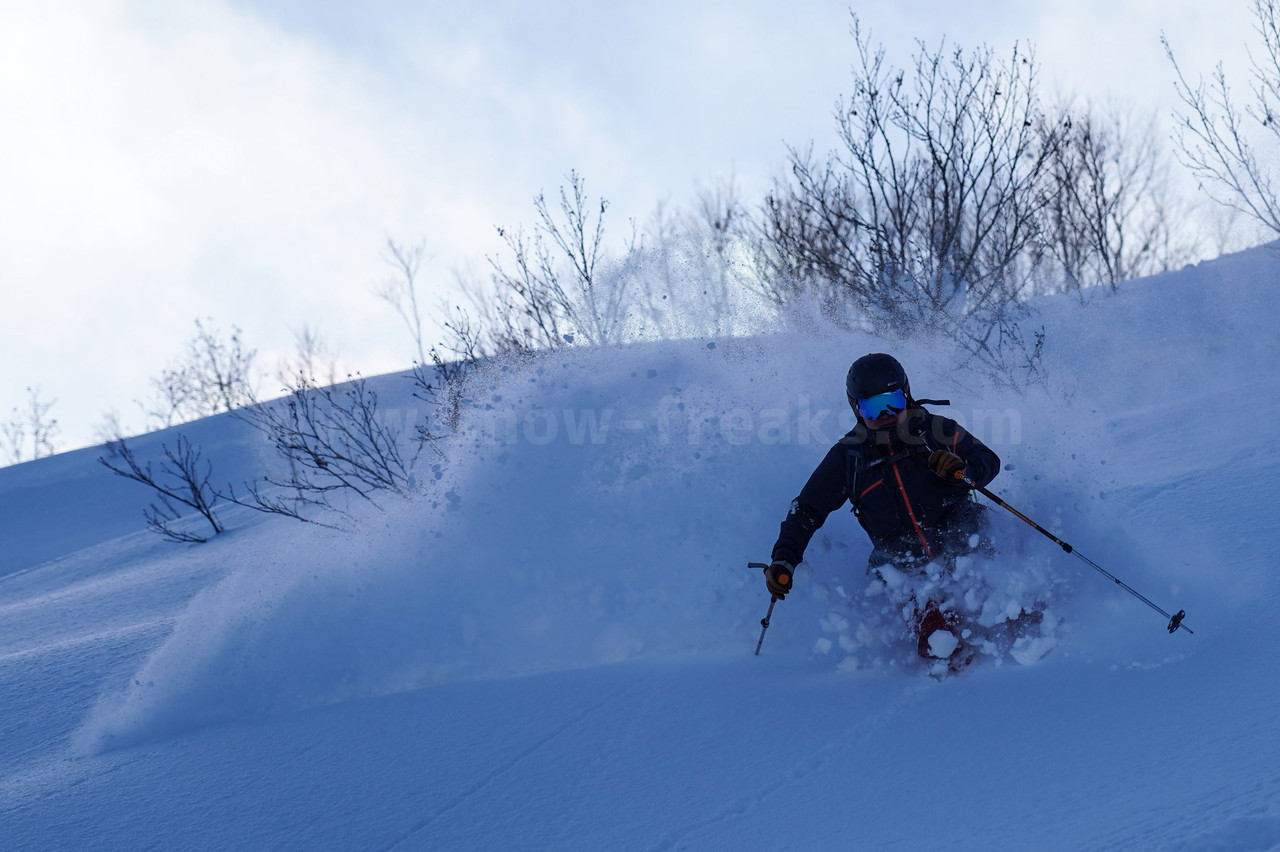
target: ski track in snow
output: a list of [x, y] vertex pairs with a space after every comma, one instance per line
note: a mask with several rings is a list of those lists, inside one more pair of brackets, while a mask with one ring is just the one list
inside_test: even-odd
[[1229, 817], [1219, 825], [1169, 847], [1170, 852], [1273, 852], [1280, 847], [1280, 802], [1267, 810], [1253, 815]]
[[581, 724], [607, 706], [639, 690], [652, 676], [645, 676], [610, 694], [598, 702], [584, 709], [556, 727], [503, 764], [471, 784], [449, 802], [385, 846], [380, 847], [381, 852], [386, 852], [401, 847], [472, 797], [517, 768], [536, 753], [571, 729]]
[[[1212, 850], [1255, 850], [1259, 852], [1280, 846], [1280, 766], [1245, 768], [1228, 784], [1204, 791], [1196, 809], [1188, 812], [1172, 807], [1156, 807], [1145, 813], [1138, 813], [1121, 828], [1100, 835], [1080, 848], [1100, 852], [1109, 850], [1151, 848], [1152, 838], [1172, 834], [1184, 839], [1169, 844], [1167, 848], [1181, 852], [1208, 852]], [[1171, 774], [1195, 769], [1180, 770], [1176, 757], [1180, 744], [1170, 743], [1170, 752], [1174, 757], [1164, 755], [1152, 765], [1152, 786], [1178, 782]], [[1269, 719], [1257, 725], [1258, 740], [1273, 736], [1274, 720]], [[1236, 816], [1243, 807], [1268, 806], [1268, 810], [1255, 816]]]
[[707, 832], [722, 824], [735, 820], [762, 806], [776, 792], [801, 783], [836, 760], [845, 759], [879, 733], [882, 728], [902, 710], [915, 703], [939, 684], [936, 680], [910, 684], [887, 706], [857, 722], [851, 721], [842, 733], [780, 771], [767, 767], [760, 769], [775, 779], [761, 786], [750, 795], [740, 796], [722, 805], [710, 817], [684, 826], [663, 836], [660, 842], [650, 848], [651, 852], [665, 852], [684, 847], [687, 840], [695, 848], [706, 848], [713, 842], [708, 838], [701, 847], [690, 836]]

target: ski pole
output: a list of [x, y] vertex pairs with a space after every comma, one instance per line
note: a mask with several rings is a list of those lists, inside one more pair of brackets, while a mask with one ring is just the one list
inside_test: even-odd
[[[760, 622], [762, 627], [759, 639], [756, 646], [754, 654], [758, 656], [760, 652], [770, 621], [774, 607], [778, 599], [775, 595], [771, 595], [770, 603], [766, 615]], [[763, 563], [748, 563], [748, 568], [756, 568], [766, 570], [769, 566]]]
[[1064, 551], [1077, 557], [1169, 620], [1167, 628], [1169, 633], [1174, 633], [1180, 628], [1194, 635], [1192, 630], [1182, 623], [1186, 613], [1181, 609], [1175, 614], [1171, 615], [1160, 607], [1096, 563], [1074, 549], [1072, 545], [1068, 544], [1010, 505], [990, 490], [977, 484], [961, 471], [957, 471], [956, 478], [988, 498], [1060, 546]]

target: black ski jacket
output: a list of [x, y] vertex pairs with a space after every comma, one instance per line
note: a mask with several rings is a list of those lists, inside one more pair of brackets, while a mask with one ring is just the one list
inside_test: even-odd
[[772, 558], [799, 565], [810, 540], [829, 515], [847, 501], [878, 551], [910, 558], [933, 558], [955, 553], [979, 526], [980, 508], [969, 499], [969, 486], [942, 480], [927, 464], [929, 454], [938, 448], [950, 451], [965, 461], [967, 476], [984, 487], [998, 474], [1000, 461], [997, 455], [953, 420], [914, 407], [906, 424], [888, 430], [870, 431], [862, 423], [836, 443], [822, 460], [792, 504], [773, 549]]

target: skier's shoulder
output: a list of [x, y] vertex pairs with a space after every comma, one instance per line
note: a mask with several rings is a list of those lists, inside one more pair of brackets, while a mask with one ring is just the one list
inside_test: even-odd
[[859, 452], [867, 441], [868, 433], [864, 426], [858, 424], [837, 441], [832, 450], [833, 453], [837, 452], [846, 453], [850, 451]]
[[963, 431], [963, 427], [955, 420], [944, 415], [930, 411], [922, 406], [919, 409], [919, 420], [920, 430], [934, 436], [949, 438]]
[[801, 502], [816, 505], [830, 499], [834, 499], [837, 494], [843, 495], [843, 489], [851, 450], [857, 452], [855, 445], [845, 444], [848, 434], [831, 446], [813, 471], [801, 495]]

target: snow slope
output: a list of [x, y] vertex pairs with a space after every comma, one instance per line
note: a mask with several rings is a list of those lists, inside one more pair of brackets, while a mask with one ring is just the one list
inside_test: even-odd
[[[529, 367], [493, 370], [477, 388], [447, 465], [421, 467], [418, 498], [363, 512], [353, 532], [335, 532], [230, 511], [228, 533], [205, 545], [168, 545], [142, 530], [143, 489], [108, 475], [88, 450], [0, 470], [0, 759], [0, 848], [722, 849], [813, 848], [1267, 849], [1280, 846], [1280, 691], [1271, 652], [1279, 590], [1272, 553], [1277, 524], [1266, 490], [1280, 475], [1275, 443], [1280, 257], [1258, 249], [1127, 286], [1084, 307], [1066, 297], [1045, 304], [1050, 386], [1014, 396], [953, 368], [955, 352], [818, 332], [568, 353]], [[1169, 610], [1185, 607], [1194, 634], [1167, 635], [1159, 616], [1004, 515], [996, 521], [1010, 553], [992, 571], [1053, 573], [1062, 625], [1053, 654], [1031, 666], [986, 664], [938, 683], [903, 656], [860, 645], [858, 628], [872, 610], [862, 569], [868, 547], [848, 513], [833, 514], [797, 575], [797, 592], [778, 606], [761, 657], [751, 657], [767, 595], [746, 562], [765, 558], [787, 505], [827, 446], [848, 427], [840, 381], [852, 357], [893, 346], [920, 396], [939, 396], [1005, 459], [995, 491]], [[228, 417], [185, 426], [230, 478], [247, 470], [259, 447]], [[382, 380], [395, 417], [412, 419], [394, 376]], [[137, 443], [140, 456], [173, 436], [160, 433]]]

